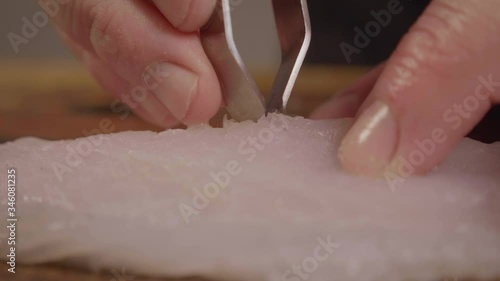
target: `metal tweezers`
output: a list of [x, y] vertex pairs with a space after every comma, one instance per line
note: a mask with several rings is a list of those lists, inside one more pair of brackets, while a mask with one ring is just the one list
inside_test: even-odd
[[272, 112], [284, 112], [309, 46], [311, 38], [311, 27], [307, 4], [307, 0], [272, 0], [277, 30], [281, 47], [282, 59], [267, 105], [255, 82], [246, 68], [235, 44], [232, 25], [230, 0], [218, 0], [217, 5], [210, 20], [200, 31], [203, 47], [217, 74], [228, 112], [232, 118], [238, 121], [251, 120], [257, 120], [265, 114]]

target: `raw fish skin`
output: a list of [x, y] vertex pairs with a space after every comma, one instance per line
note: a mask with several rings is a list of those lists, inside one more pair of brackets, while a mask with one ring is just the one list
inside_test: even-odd
[[[267, 280], [424, 281], [454, 279], [494, 280], [500, 278], [500, 143], [484, 144], [466, 139], [459, 144], [447, 161], [427, 176], [404, 178], [392, 188], [384, 178], [378, 180], [355, 177], [342, 172], [335, 156], [340, 140], [351, 124], [351, 120], [319, 121], [273, 115], [258, 122], [226, 123], [224, 128], [197, 127], [186, 130], [171, 130], [160, 133], [144, 132], [128, 132], [76, 140], [54, 141], [26, 138], [0, 145], [1, 222], [6, 222], [7, 168], [15, 166], [17, 178], [17, 261], [23, 263], [61, 262], [93, 269], [126, 269], [128, 273], [170, 277], [197, 276], [214, 280]], [[221, 174], [235, 174], [220, 180], [219, 194], [213, 189], [206, 201], [193, 191], [217, 184], [211, 174]], [[6, 227], [0, 227], [1, 259], [6, 259]], [[198, 213], [187, 216], [181, 212], [190, 208]], [[57, 173], [53, 170], [63, 165], [70, 169]], [[78, 157], [69, 152], [79, 150]]]

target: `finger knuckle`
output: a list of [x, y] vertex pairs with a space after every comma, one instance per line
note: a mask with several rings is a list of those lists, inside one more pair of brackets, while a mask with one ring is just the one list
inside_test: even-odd
[[83, 30], [81, 27], [85, 24], [82, 11], [83, 9], [84, 1], [72, 0], [65, 5], [61, 7], [61, 13], [56, 14], [55, 20], [61, 30], [70, 38], [76, 40], [79, 38]]
[[474, 8], [474, 1], [465, 2], [463, 1], [450, 1], [443, 0], [433, 2], [431, 7], [427, 9], [415, 25], [412, 31], [417, 34], [423, 34], [428, 40], [430, 49], [441, 62], [455, 63], [470, 60], [476, 60], [484, 54], [491, 48], [492, 38], [499, 25], [487, 15], [478, 8]]
[[117, 43], [122, 35], [119, 21], [117, 19], [117, 11], [118, 11], [112, 1], [100, 1], [95, 3], [92, 7], [89, 7], [88, 13], [90, 30], [88, 36], [91, 44], [98, 56], [105, 57], [116, 52], [117, 48], [116, 41]]
[[428, 9], [415, 24], [407, 35], [406, 35], [396, 53], [400, 59], [398, 63], [401, 72], [407, 76], [416, 75], [420, 72], [430, 73], [438, 78], [445, 79], [453, 79], [452, 74], [449, 70], [460, 64], [473, 60], [482, 55], [482, 47], [484, 44], [468, 40], [464, 40], [466, 33], [470, 34], [470, 24], [474, 19], [474, 15], [445, 1], [437, 1], [433, 4], [432, 9]]
[[112, 51], [116, 49], [113, 43], [119, 35], [117, 31], [119, 27], [115, 19], [117, 13], [113, 6], [113, 1], [104, 0], [100, 1], [84, 0], [73, 0], [61, 7], [62, 11], [56, 18], [56, 22], [58, 26], [68, 37], [76, 42], [89, 51], [98, 54]]

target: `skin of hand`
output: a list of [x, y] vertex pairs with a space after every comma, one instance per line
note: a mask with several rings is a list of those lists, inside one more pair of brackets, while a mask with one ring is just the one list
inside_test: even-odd
[[[209, 20], [216, 5], [216, 0], [167, 0], [133, 1], [111, 0], [66, 0], [64, 4], [59, 5], [59, 9], [54, 18], [55, 25], [64, 40], [103, 88], [114, 95], [131, 108], [142, 118], [159, 126], [167, 128], [179, 123], [192, 124], [207, 122], [218, 111], [222, 103], [220, 87], [216, 74], [202, 47], [198, 30]], [[53, 0], [40, 0], [41, 6], [49, 6]]]
[[444, 160], [452, 149], [483, 117], [494, 104], [500, 103], [500, 1], [494, 0], [434, 0], [401, 41], [395, 51], [388, 60], [336, 95], [312, 114], [311, 118], [318, 119], [355, 117], [355, 123], [343, 140], [338, 155], [343, 167], [351, 173], [374, 176], [422, 174], [427, 172]]

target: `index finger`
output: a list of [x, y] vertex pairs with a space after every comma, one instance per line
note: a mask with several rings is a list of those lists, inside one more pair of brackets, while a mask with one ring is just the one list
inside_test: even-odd
[[339, 151], [339, 156], [345, 168], [354, 173], [379, 175], [389, 171], [406, 174], [417, 174], [426, 172], [445, 159], [450, 150], [478, 123], [493, 103], [500, 101], [500, 55], [498, 51], [500, 39], [496, 34], [500, 28], [500, 20], [495, 13], [500, 7], [500, 2], [493, 0], [480, 1], [460, 0], [453, 1], [434, 0], [400, 44], [388, 62], [383, 72], [358, 113], [356, 122], [345, 138]]

